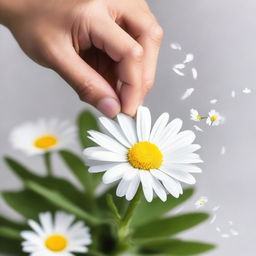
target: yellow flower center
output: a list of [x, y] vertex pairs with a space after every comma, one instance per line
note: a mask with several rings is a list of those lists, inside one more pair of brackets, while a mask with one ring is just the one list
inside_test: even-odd
[[64, 250], [67, 246], [68, 242], [66, 238], [64, 236], [56, 234], [48, 237], [45, 242], [45, 246], [50, 250], [54, 252], [60, 252]]
[[58, 140], [55, 136], [49, 135], [45, 135], [43, 136], [42, 136], [38, 138], [34, 141], [34, 146], [40, 149], [50, 149], [48, 148], [52, 147], [57, 144]]
[[197, 115], [199, 116], [196, 116], [197, 121], [198, 120], [201, 120], [201, 116]]
[[215, 115], [214, 115], [212, 116], [211, 117], [211, 121], [213, 122], [217, 120], [219, 118]]
[[129, 150], [127, 155], [129, 163], [135, 168], [140, 169], [147, 170], [154, 169], [158, 169], [161, 165], [163, 160], [163, 156], [161, 152], [158, 147], [155, 144], [145, 141], [134, 144]]

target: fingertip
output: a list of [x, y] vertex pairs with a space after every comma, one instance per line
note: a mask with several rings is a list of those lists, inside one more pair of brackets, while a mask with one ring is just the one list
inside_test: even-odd
[[106, 116], [110, 118], [114, 118], [119, 112], [120, 114], [121, 106], [120, 108], [120, 103], [114, 98], [103, 98], [98, 102], [97, 106], [96, 106], [98, 110]]

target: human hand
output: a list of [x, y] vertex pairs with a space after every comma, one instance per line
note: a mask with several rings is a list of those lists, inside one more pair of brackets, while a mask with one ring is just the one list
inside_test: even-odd
[[113, 117], [121, 111], [129, 115], [134, 115], [138, 106], [142, 103], [145, 96], [152, 86], [154, 81], [157, 59], [163, 32], [144, 0], [21, 0], [1, 0], [0, 9], [0, 21], [10, 29], [23, 50], [35, 61], [42, 65], [54, 70], [62, 76], [77, 92], [81, 100], [93, 105], [109, 117]]

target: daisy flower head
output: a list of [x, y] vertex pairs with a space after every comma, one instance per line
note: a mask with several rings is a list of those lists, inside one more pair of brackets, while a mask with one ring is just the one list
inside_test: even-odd
[[162, 113], [151, 128], [151, 114], [147, 107], [140, 106], [137, 111], [136, 120], [122, 113], [118, 114], [116, 121], [103, 117], [99, 119], [101, 123], [107, 131], [109, 135], [104, 134], [96, 131], [88, 131], [90, 139], [100, 146], [85, 149], [84, 152], [90, 166], [89, 171], [90, 173], [104, 172], [103, 181], [106, 185], [120, 180], [116, 193], [120, 197], [125, 196], [127, 200], [133, 199], [141, 183], [144, 195], [148, 203], [152, 201], [154, 193], [163, 201], [167, 201], [167, 194], [169, 193], [178, 198], [182, 191], [180, 181], [190, 184], [195, 184], [195, 178], [189, 173], [198, 173], [202, 170], [193, 164], [202, 162], [199, 155], [194, 153], [200, 146], [193, 143], [196, 135], [191, 131], [184, 131], [180, 132], [183, 122], [179, 119], [174, 119], [169, 124], [169, 113]]
[[191, 120], [198, 122], [200, 121], [202, 117], [200, 116], [198, 111], [194, 109], [192, 109], [191, 108], [190, 113]]
[[92, 243], [90, 234], [89, 229], [82, 221], [74, 222], [75, 218], [73, 215], [68, 214], [64, 212], [56, 212], [55, 217], [49, 212], [39, 214], [40, 223], [38, 223], [33, 220], [28, 221], [29, 226], [31, 227], [33, 231], [22, 231], [21, 234], [22, 237], [25, 241], [22, 242], [22, 248], [23, 252], [28, 253], [32, 256], [73, 256], [73, 253], [86, 253], [88, 250], [87, 246]]
[[22, 151], [28, 155], [35, 155], [42, 154], [46, 152], [59, 150], [65, 148], [74, 142], [76, 137], [76, 130], [75, 126], [71, 124], [67, 121], [60, 121], [56, 119], [44, 120], [46, 119], [41, 119], [35, 122], [28, 122], [14, 128], [10, 135], [10, 142], [14, 148]]
[[206, 123], [210, 126], [217, 126], [221, 124], [224, 120], [222, 116], [221, 117], [220, 113], [215, 110], [211, 110], [208, 114], [208, 116], [206, 120]]

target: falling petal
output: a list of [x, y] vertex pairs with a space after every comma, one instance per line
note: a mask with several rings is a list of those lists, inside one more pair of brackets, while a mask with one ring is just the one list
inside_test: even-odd
[[182, 64], [176, 64], [172, 67], [175, 69], [184, 69], [185, 67], [185, 65], [181, 63]]
[[213, 99], [211, 100], [210, 101], [211, 104], [215, 104], [219, 101], [217, 99]]
[[194, 91], [194, 88], [190, 88], [188, 89], [187, 89], [183, 95], [182, 94], [181, 100], [184, 100], [191, 96]]
[[192, 126], [196, 129], [195, 130], [202, 132], [204, 131], [198, 126], [196, 125]]
[[241, 91], [245, 94], [249, 94], [253, 91], [252, 90], [248, 88], [245, 88]]
[[176, 42], [174, 42], [170, 44], [170, 47], [174, 50], [182, 50], [182, 48], [180, 44]]
[[230, 229], [230, 233], [234, 236], [238, 236], [239, 234], [239, 232], [238, 231], [234, 229]]
[[236, 96], [236, 92], [233, 90], [232, 89], [231, 96], [233, 98], [237, 97]]
[[224, 238], [229, 238], [231, 236], [228, 234], [221, 234], [221, 237]]
[[220, 206], [215, 206], [212, 210], [215, 212], [219, 210], [220, 208]]
[[222, 232], [221, 231], [220, 227], [216, 227], [216, 231], [218, 232]]
[[215, 213], [212, 219], [211, 218], [210, 224], [212, 224], [216, 221], [217, 215]]
[[222, 146], [220, 154], [223, 155], [227, 154], [226, 153], [226, 147], [224, 146]]
[[183, 63], [188, 63], [194, 60], [194, 55], [190, 53], [185, 55], [187, 56], [186, 57]]
[[198, 76], [198, 73], [196, 68], [193, 68], [191, 69], [192, 73], [193, 79], [196, 80]]
[[233, 226], [231, 225], [233, 225], [233, 221], [230, 220], [228, 221], [229, 225]]
[[178, 69], [173, 67], [172, 70], [177, 74], [180, 76], [185, 76], [185, 74]]

